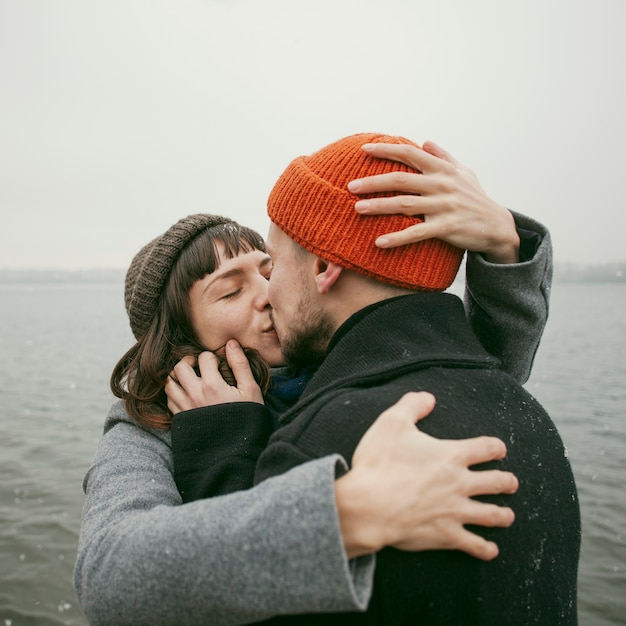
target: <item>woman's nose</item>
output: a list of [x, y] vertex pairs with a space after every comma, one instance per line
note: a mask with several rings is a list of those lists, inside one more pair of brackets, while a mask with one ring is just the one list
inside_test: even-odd
[[260, 310], [269, 308], [268, 287], [268, 280], [263, 277], [256, 283], [255, 306]]

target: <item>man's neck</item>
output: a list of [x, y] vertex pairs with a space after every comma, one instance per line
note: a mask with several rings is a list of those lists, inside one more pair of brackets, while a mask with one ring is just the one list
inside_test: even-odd
[[413, 292], [408, 292], [388, 298], [382, 299], [359, 310], [344, 321], [337, 329], [333, 335], [327, 347], [326, 352], [328, 354], [339, 340], [353, 327], [368, 315], [382, 306], [392, 302], [399, 298], [405, 297]]
[[360, 311], [385, 300], [414, 293], [413, 291], [391, 285], [363, 276], [352, 271], [344, 270], [340, 280], [334, 285], [332, 289], [324, 298], [324, 306], [333, 323], [335, 331], [350, 318]]

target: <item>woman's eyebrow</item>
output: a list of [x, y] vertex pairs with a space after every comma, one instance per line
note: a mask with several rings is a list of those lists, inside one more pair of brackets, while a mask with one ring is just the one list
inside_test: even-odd
[[[245, 269], [239, 268], [234, 268], [218, 275], [219, 270], [213, 274], [215, 274], [212, 280], [209, 281], [203, 291], [206, 292], [210, 287], [223, 280], [238, 276], [245, 273]], [[272, 258], [268, 255], [261, 259], [259, 263], [259, 268], [264, 268], [272, 262]]]
[[215, 276], [214, 280], [208, 284], [212, 284], [220, 280], [230, 278], [242, 274], [244, 270], [240, 268], [236, 268], [225, 272], [219, 275]]

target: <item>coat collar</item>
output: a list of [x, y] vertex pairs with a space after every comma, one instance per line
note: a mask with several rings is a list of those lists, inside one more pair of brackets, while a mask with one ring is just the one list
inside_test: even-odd
[[407, 372], [434, 366], [493, 368], [499, 366], [499, 360], [487, 353], [470, 329], [461, 300], [453, 294], [421, 292], [385, 300], [362, 309], [348, 319], [336, 332], [330, 342], [325, 360], [309, 382], [297, 404], [281, 418], [281, 423], [291, 420], [303, 407], [321, 395], [355, 384], [371, 384], [395, 377]]

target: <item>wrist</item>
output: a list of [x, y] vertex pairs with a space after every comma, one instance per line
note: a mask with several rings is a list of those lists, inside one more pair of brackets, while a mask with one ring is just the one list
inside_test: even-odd
[[519, 236], [517, 239], [517, 245], [513, 244], [507, 245], [502, 245], [488, 252], [484, 251], [483, 256], [486, 261], [495, 264], [515, 264], [519, 262]]
[[510, 211], [504, 208], [503, 216], [506, 216], [501, 228], [499, 237], [489, 248], [482, 251], [482, 255], [488, 262], [496, 264], [514, 264], [519, 262], [520, 254], [520, 237], [516, 227], [514, 218]]
[[349, 559], [379, 551], [386, 545], [383, 524], [381, 524], [372, 501], [374, 499], [371, 481], [365, 480], [358, 470], [353, 469], [335, 481], [335, 494], [340, 528], [345, 550]]

